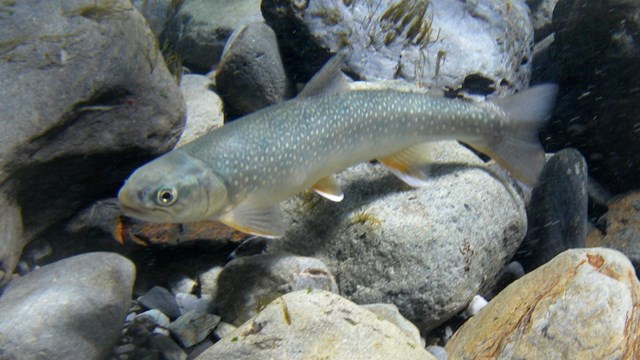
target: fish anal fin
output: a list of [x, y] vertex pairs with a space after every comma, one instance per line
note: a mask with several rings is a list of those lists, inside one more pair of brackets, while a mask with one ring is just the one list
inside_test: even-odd
[[340, 186], [337, 181], [333, 175], [329, 175], [318, 180], [312, 187], [315, 192], [331, 201], [338, 202], [343, 201], [344, 195]]
[[412, 146], [401, 151], [378, 159], [381, 163], [388, 167], [390, 171], [404, 182], [413, 187], [420, 187], [425, 185], [428, 174], [427, 168], [432, 162], [431, 154], [433, 143], [422, 143], [417, 145]]
[[284, 223], [281, 211], [278, 206], [260, 206], [249, 201], [245, 201], [227, 213], [223, 214], [218, 220], [226, 225], [231, 227], [239, 231], [268, 238], [281, 238], [284, 234]]

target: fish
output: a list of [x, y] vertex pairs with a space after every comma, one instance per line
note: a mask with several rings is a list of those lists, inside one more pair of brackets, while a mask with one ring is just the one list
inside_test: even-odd
[[[509, 170], [514, 177], [528, 184], [535, 184], [545, 162], [545, 153], [538, 139], [538, 129], [553, 110], [558, 85], [546, 84], [534, 86], [512, 96], [491, 101], [474, 102], [429, 95], [425, 93], [395, 89], [362, 89], [345, 91], [327, 79], [340, 72], [339, 61], [334, 61], [321, 70], [317, 81], [310, 83], [298, 97], [257, 111], [211, 131], [183, 146], [176, 148], [135, 170], [120, 189], [118, 196], [124, 214], [144, 221], [164, 223], [186, 223], [204, 220], [217, 220], [239, 231], [268, 238], [278, 238], [284, 236], [285, 226], [278, 203], [309, 188], [331, 201], [340, 202], [344, 196], [334, 174], [354, 164], [376, 159], [407, 184], [414, 187], [424, 186], [428, 175], [424, 169], [430, 162], [429, 149], [433, 141], [452, 139], [460, 141], [485, 154]], [[335, 88], [327, 93], [322, 93], [321, 87]]]

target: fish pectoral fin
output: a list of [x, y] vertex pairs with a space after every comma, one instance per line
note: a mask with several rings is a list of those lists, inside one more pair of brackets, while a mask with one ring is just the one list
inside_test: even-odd
[[283, 236], [285, 227], [281, 210], [278, 206], [261, 206], [245, 201], [229, 212], [221, 216], [218, 220], [226, 225], [243, 232], [268, 238], [279, 238]]
[[340, 186], [337, 181], [333, 175], [329, 175], [318, 180], [312, 187], [315, 192], [331, 201], [338, 202], [343, 201], [344, 195]]
[[417, 145], [412, 146], [394, 154], [378, 159], [384, 165], [395, 175], [405, 183], [413, 187], [420, 187], [426, 185], [426, 180], [428, 177], [428, 167], [432, 162], [431, 154], [433, 143], [422, 143]]

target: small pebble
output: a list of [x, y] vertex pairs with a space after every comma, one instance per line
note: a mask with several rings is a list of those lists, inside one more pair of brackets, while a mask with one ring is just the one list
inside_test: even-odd
[[475, 295], [467, 307], [462, 313], [462, 317], [466, 319], [470, 318], [478, 313], [481, 309], [485, 307], [488, 303], [483, 297], [479, 295]]
[[160, 311], [156, 309], [152, 309], [135, 316], [135, 321], [141, 321], [139, 320], [145, 321], [145, 320], [154, 324], [161, 327], [166, 328], [169, 326], [170, 322], [169, 318], [165, 314]]
[[230, 333], [237, 329], [237, 327], [231, 324], [224, 322], [220, 322], [216, 327], [213, 332], [214, 337], [218, 340], [224, 337]]
[[218, 288], [218, 279], [223, 269], [224, 268], [220, 266], [216, 266], [203, 273], [199, 274], [198, 279], [200, 286], [200, 291], [202, 295], [208, 295], [215, 299], [217, 294]]
[[205, 295], [200, 298], [192, 294], [184, 293], [177, 293], [175, 298], [178, 305], [180, 309], [181, 314], [183, 315], [192, 310], [201, 313], [207, 313], [211, 307], [212, 299], [209, 295]]
[[171, 292], [175, 295], [179, 293], [183, 293], [192, 294], [194, 290], [197, 286], [197, 282], [193, 279], [190, 278], [183, 275], [176, 275], [169, 280], [169, 288]]
[[133, 344], [126, 344], [118, 346], [114, 349], [113, 355], [114, 354], [115, 356], [119, 356], [132, 353], [136, 350], [136, 346]]
[[444, 348], [440, 346], [431, 345], [427, 347], [426, 346], [426, 350], [430, 352], [436, 359], [441, 360], [445, 360], [447, 359], [446, 354], [446, 352]]
[[15, 273], [16, 271], [19, 275], [23, 276], [30, 272], [31, 270], [31, 268], [27, 262], [23, 260], [21, 260], [16, 264]]

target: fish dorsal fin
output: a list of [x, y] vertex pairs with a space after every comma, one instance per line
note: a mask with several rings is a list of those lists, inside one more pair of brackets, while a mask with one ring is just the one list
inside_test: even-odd
[[426, 184], [428, 166], [432, 161], [431, 155], [432, 153], [432, 143], [423, 143], [412, 146], [394, 154], [377, 159], [383, 164], [390, 169], [390, 171], [404, 182], [413, 187], [420, 187]]
[[344, 195], [340, 186], [337, 181], [333, 175], [329, 175], [322, 178], [317, 181], [312, 187], [315, 192], [331, 201], [338, 202], [343, 201]]
[[256, 204], [250, 201], [246, 201], [241, 203], [229, 212], [221, 216], [218, 220], [226, 225], [243, 232], [268, 238], [281, 238], [284, 234], [284, 223], [282, 214], [280, 209], [277, 205], [273, 206], [267, 206]]
[[348, 91], [349, 87], [349, 79], [342, 73], [341, 69], [344, 63], [345, 56], [340, 54], [332, 57], [311, 79], [297, 96], [299, 98], [313, 97], [319, 95], [334, 95]]

